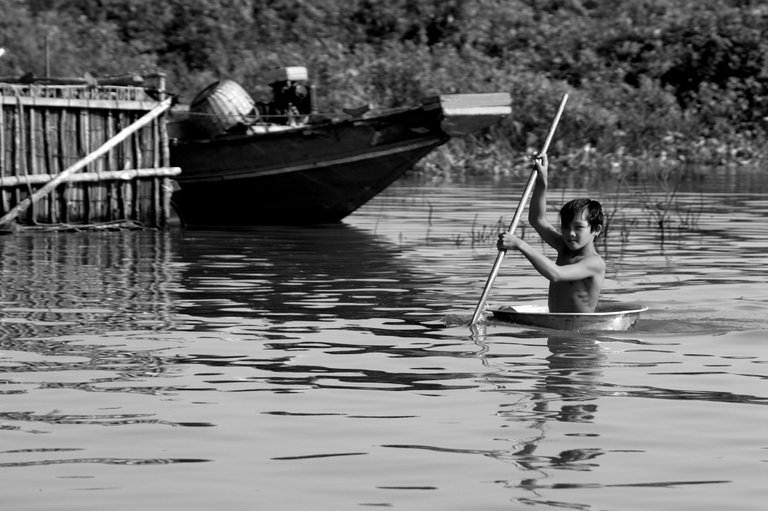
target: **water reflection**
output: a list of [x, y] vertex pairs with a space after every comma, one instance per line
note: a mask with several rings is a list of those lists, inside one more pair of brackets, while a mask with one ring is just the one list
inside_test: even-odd
[[170, 291], [178, 280], [178, 273], [171, 261], [171, 239], [167, 233], [149, 231], [145, 232], [51, 233], [17, 234], [0, 238], [0, 278], [3, 284], [0, 288], [0, 337], [6, 340], [40, 336], [97, 333], [123, 328], [166, 329], [174, 324]]
[[[621, 507], [621, 499], [648, 496], [648, 488], [700, 483], [714, 474], [734, 480], [717, 502], [745, 502], [743, 492], [757, 488], [766, 397], [761, 394], [766, 303], [762, 217], [768, 205], [763, 197], [708, 203], [700, 228], [667, 239], [662, 251], [654, 233], [639, 225], [624, 244], [609, 242], [610, 296], [651, 306], [634, 331], [611, 338], [592, 335], [573, 336], [495, 325], [481, 338], [469, 338], [466, 326], [436, 325], [448, 313], [469, 319], [496, 252], [456, 242], [481, 204], [499, 218], [489, 200], [509, 210], [509, 193], [477, 189], [431, 192], [432, 218], [427, 226], [425, 202], [360, 213], [347, 225], [305, 229], [260, 228], [233, 232], [20, 234], [0, 239], [0, 372], [2, 464], [12, 500], [47, 494], [50, 502], [83, 489], [77, 478], [92, 478], [87, 495], [106, 507], [119, 494], [136, 496], [130, 506], [155, 493], [146, 485], [172, 486], [182, 508], [197, 509], [207, 496], [230, 496], [235, 508], [259, 493], [260, 504], [270, 507], [293, 495], [297, 509], [311, 506], [312, 495], [323, 494], [322, 506], [338, 509], [371, 505], [402, 507], [429, 500], [427, 507], [498, 508], [514, 503], [575, 509]], [[501, 303], [536, 300], [547, 290], [529, 266], [509, 258], [492, 300]], [[609, 486], [637, 487], [629, 492], [591, 492]], [[651, 495], [660, 503], [669, 493]], [[122, 465], [150, 465], [126, 470]]]
[[185, 264], [180, 278], [184, 291], [177, 301], [180, 311], [193, 316], [212, 318], [238, 317], [267, 318], [272, 333], [280, 332], [282, 325], [294, 328], [298, 320], [304, 332], [317, 331], [335, 318], [352, 320], [391, 316], [391, 310], [398, 310], [398, 317], [407, 319], [409, 312], [425, 312], [428, 300], [410, 291], [425, 278], [415, 273], [397, 245], [362, 229], [341, 224], [314, 228], [290, 227], [255, 227], [248, 230], [224, 232], [188, 232], [176, 247], [179, 257]]
[[100, 408], [89, 413], [65, 412], [55, 407], [32, 411], [20, 400], [22, 395], [44, 404], [47, 399], [39, 397], [70, 391], [103, 394], [128, 392], [151, 395], [173, 392], [173, 387], [165, 385], [136, 385], [137, 380], [167, 375], [169, 368], [164, 358], [156, 351], [156, 333], [175, 327], [171, 293], [180, 278], [172, 261], [171, 239], [167, 233], [148, 232], [20, 233], [0, 239], [0, 368], [3, 386], [0, 393], [7, 398], [0, 416], [1, 429], [31, 433], [50, 433], [54, 427], [91, 425], [116, 426], [147, 424], [191, 426], [182, 422], [158, 419], [153, 413], [118, 412]]
[[[483, 393], [493, 393], [498, 407], [493, 413], [502, 423], [492, 430], [492, 438], [480, 439], [476, 437], [454, 439], [460, 443], [504, 443], [505, 447], [498, 449], [460, 448], [438, 443], [386, 444], [387, 448], [445, 453], [479, 455], [513, 465], [518, 471], [519, 479], [496, 479], [496, 483], [505, 487], [526, 490], [515, 500], [531, 503], [538, 499], [539, 493], [555, 475], [552, 471], [597, 471], [600, 467], [599, 459], [607, 454], [596, 439], [601, 435], [591, 426], [599, 421], [599, 398], [604, 395], [604, 369], [608, 361], [607, 350], [600, 345], [613, 339], [589, 335], [546, 332], [508, 327], [501, 332], [492, 327], [491, 334], [475, 332], [467, 341], [477, 347], [473, 354], [485, 370], [474, 377]], [[561, 430], [579, 432], [563, 437]], [[561, 446], [557, 452], [551, 451], [553, 445]], [[574, 503], [560, 503], [571, 508]]]
[[[592, 422], [597, 411], [596, 398], [596, 388], [601, 384], [603, 372], [602, 368], [608, 358], [601, 348], [598, 340], [586, 337], [551, 336], [546, 340], [550, 354], [547, 359], [548, 368], [542, 383], [544, 393], [557, 395], [564, 403], [555, 415], [555, 420], [569, 422]], [[548, 400], [542, 400], [536, 411], [548, 414]]]
[[[488, 454], [506, 462], [512, 462], [525, 471], [541, 473], [541, 477], [547, 477], [547, 469], [588, 470], [597, 467], [594, 460], [604, 453], [601, 449], [576, 447], [562, 451], [556, 455], [537, 455], [537, 449], [546, 437], [550, 421], [590, 424], [596, 420], [604, 364], [607, 358], [597, 338], [587, 336], [562, 334], [545, 336], [548, 353], [541, 366], [535, 366], [524, 369], [525, 373], [534, 378], [529, 397], [522, 402], [518, 393], [512, 393], [513, 401], [503, 405], [497, 414], [515, 424], [524, 423], [536, 434], [526, 440], [510, 439], [516, 446], [512, 449]], [[542, 331], [524, 331], [508, 336], [516, 339], [542, 341]], [[527, 478], [516, 484], [529, 489], [535, 486], [537, 478]], [[503, 364], [498, 377], [506, 376], [508, 371]], [[513, 360], [514, 372], [520, 372], [519, 361]], [[511, 486], [517, 483], [506, 482]]]
[[[543, 499], [542, 490], [639, 486], [664, 488], [694, 485], [731, 483], [726, 479], [653, 480], [641, 483], [611, 484], [589, 482], [551, 483], [556, 471], [596, 472], [601, 470], [600, 458], [620, 452], [593, 446], [603, 443], [601, 430], [590, 426], [600, 423], [599, 406], [601, 399], [612, 396], [627, 398], [719, 402], [760, 404], [766, 400], [756, 396], [735, 395], [650, 386], [625, 387], [606, 381], [605, 370], [609, 363], [609, 355], [615, 346], [630, 345], [629, 351], [666, 352], [663, 348], [639, 339], [586, 334], [556, 334], [533, 330], [492, 335], [492, 342], [474, 337], [474, 341], [483, 344], [486, 364], [493, 372], [490, 378], [499, 393], [509, 394], [512, 400], [501, 405], [497, 415], [509, 421], [510, 429], [518, 431], [521, 425], [528, 429], [529, 435], [517, 434], [507, 439], [514, 447], [510, 449], [487, 451], [486, 455], [514, 465], [529, 477], [500, 481], [505, 487], [527, 490], [533, 495], [517, 497], [517, 501], [524, 504], [543, 504], [557, 507], [580, 508], [578, 503]], [[520, 362], [518, 353], [513, 357], [492, 355], [495, 346], [503, 341], [524, 344], [546, 340], [547, 352], [541, 366]], [[529, 394], [524, 399], [509, 381], [521, 379], [521, 373], [532, 378]], [[558, 444], [569, 443], [573, 446], [555, 453], [539, 453], [541, 446], [552, 447], [550, 436], [556, 437]], [[552, 424], [557, 422], [582, 425], [564, 428], [571, 433], [564, 435]]]
[[[43, 386], [74, 386], [93, 391], [104, 381], [162, 374], [165, 370], [163, 358], [150, 351], [139, 349], [125, 351], [121, 345], [109, 349], [99, 336], [118, 331], [132, 332], [161, 331], [174, 327], [173, 308], [170, 293], [178, 281], [178, 275], [171, 261], [171, 242], [168, 234], [156, 232], [106, 232], [102, 233], [48, 233], [20, 234], [0, 239], [0, 278], [3, 284], [0, 288], [0, 348], [5, 351], [0, 361], [6, 374], [27, 375], [35, 373]], [[93, 376], [83, 381], [63, 383], [59, 380], [65, 370]], [[6, 386], [5, 392], [16, 392]]]

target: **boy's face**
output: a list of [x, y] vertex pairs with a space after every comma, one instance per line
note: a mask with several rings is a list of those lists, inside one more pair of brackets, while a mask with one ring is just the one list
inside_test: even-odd
[[585, 212], [583, 211], [578, 215], [568, 224], [561, 225], [561, 231], [565, 244], [570, 250], [575, 251], [583, 248], [593, 242], [600, 231], [599, 225], [594, 231], [585, 217]]

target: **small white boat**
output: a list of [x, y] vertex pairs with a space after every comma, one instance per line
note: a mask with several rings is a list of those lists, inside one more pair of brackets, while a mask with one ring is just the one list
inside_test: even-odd
[[640, 313], [648, 309], [640, 304], [616, 302], [601, 302], [593, 313], [565, 313], [549, 312], [547, 304], [534, 304], [514, 306], [503, 306], [495, 308], [489, 308], [495, 319], [502, 321], [519, 325], [579, 332], [584, 331], [617, 331], [628, 330], [638, 321]]

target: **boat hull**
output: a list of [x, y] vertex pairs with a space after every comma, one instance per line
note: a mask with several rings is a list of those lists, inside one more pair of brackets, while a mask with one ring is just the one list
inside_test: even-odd
[[415, 165], [420, 159], [455, 135], [478, 129], [496, 122], [510, 112], [508, 95], [490, 94], [464, 97], [446, 96], [411, 107], [295, 126], [265, 127], [259, 132], [225, 135], [213, 138], [197, 138], [183, 132], [183, 119], [174, 127], [171, 120], [171, 164], [182, 169], [173, 201], [183, 221], [189, 225], [315, 224], [338, 222], [373, 198]]
[[606, 302], [599, 304], [594, 313], [550, 313], [546, 305], [504, 306], [490, 309], [495, 319], [505, 322], [526, 326], [578, 332], [593, 331], [620, 331], [627, 330], [635, 325], [643, 311], [647, 310], [647, 307], [637, 304], [614, 302]]
[[386, 118], [386, 126], [373, 120], [333, 123], [271, 133], [214, 139], [209, 141], [179, 145], [172, 149], [170, 160], [183, 169], [178, 181], [181, 189], [173, 195], [185, 223], [194, 224], [311, 224], [337, 222], [353, 212], [383, 190], [432, 150], [449, 139], [444, 133], [415, 116], [400, 115]]

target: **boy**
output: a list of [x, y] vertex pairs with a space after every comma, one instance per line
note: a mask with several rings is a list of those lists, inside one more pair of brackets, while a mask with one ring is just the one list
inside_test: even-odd
[[550, 281], [548, 300], [549, 312], [566, 312], [589, 313], [594, 312], [604, 280], [606, 265], [595, 249], [594, 242], [603, 228], [604, 216], [599, 202], [587, 199], [575, 199], [565, 204], [560, 212], [562, 228], [556, 229], [546, 218], [546, 201], [548, 162], [546, 154], [535, 158], [537, 176], [531, 199], [529, 221], [545, 242], [557, 251], [557, 259], [554, 263], [544, 255], [534, 250], [528, 243], [509, 233], [500, 233], [497, 245], [499, 249], [517, 249], [529, 260], [539, 273]]

